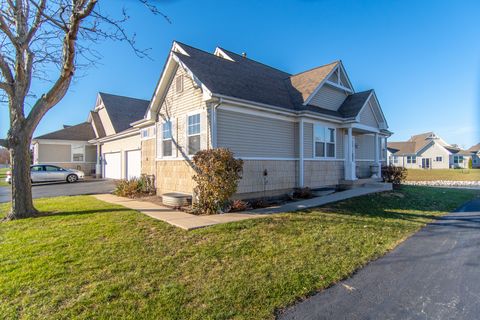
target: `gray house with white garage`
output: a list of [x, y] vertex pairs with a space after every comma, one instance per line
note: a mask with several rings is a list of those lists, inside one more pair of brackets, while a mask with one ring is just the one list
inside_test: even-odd
[[72, 126], [67, 126], [57, 131], [35, 137], [32, 142], [34, 164], [52, 164], [67, 168], [82, 170], [87, 175], [115, 179], [125, 179], [141, 176], [141, 141], [139, 128], [131, 127], [131, 123], [143, 118], [150, 101], [100, 92], [97, 96], [94, 108], [89, 114], [86, 122]]
[[174, 42], [144, 119], [131, 124], [142, 131], [142, 173], [155, 175], [158, 194], [169, 192], [193, 193], [194, 186], [191, 159], [197, 150], [222, 147], [232, 150], [235, 156], [244, 160], [244, 173], [238, 187], [238, 197], [252, 197], [262, 191], [271, 195], [283, 193], [293, 188], [306, 186], [314, 188], [332, 186], [362, 178], [378, 177], [379, 166], [386, 161], [386, 140], [391, 134], [385, 117], [374, 90], [356, 92], [341, 61], [337, 61], [296, 74], [291, 74], [219, 47], [210, 53], [179, 42]]

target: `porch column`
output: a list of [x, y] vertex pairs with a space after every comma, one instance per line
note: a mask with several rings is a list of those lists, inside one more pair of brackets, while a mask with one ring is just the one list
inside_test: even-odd
[[[380, 170], [380, 151], [381, 145], [379, 142], [379, 137], [377, 133], [375, 133], [374, 136], [375, 142], [374, 140], [375, 156], [375, 165], [377, 166], [377, 170], [379, 170]], [[373, 174], [372, 177], [373, 178], [378, 178], [379, 176], [378, 171], [376, 172], [378, 173]]]
[[99, 143], [98, 142], [96, 146], [97, 148], [97, 153], [95, 171], [95, 176], [96, 178], [100, 178], [102, 177], [101, 154], [101, 148]]
[[347, 153], [345, 157], [346, 161], [345, 166], [345, 180], [356, 180], [355, 166], [353, 145], [353, 139], [352, 128], [348, 128], [347, 135]]
[[300, 118], [299, 127], [299, 186], [301, 189], [304, 185], [304, 120]]

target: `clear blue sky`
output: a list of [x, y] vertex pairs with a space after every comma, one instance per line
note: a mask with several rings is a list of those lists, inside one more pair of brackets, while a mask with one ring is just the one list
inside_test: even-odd
[[[160, 1], [162, 10], [171, 18], [172, 24], [152, 15], [135, 0], [101, 0], [102, 9], [117, 14], [124, 3], [132, 17], [127, 26], [128, 31], [137, 33], [138, 47], [151, 48], [152, 60], [137, 58], [125, 43], [103, 43], [98, 48], [104, 56], [97, 66], [82, 70], [84, 76], [76, 81], [63, 101], [51, 110], [38, 127], [36, 135], [59, 129], [62, 124], [75, 124], [86, 120], [88, 112], [94, 105], [97, 91], [150, 99], [173, 40], [178, 40], [211, 52], [218, 45], [237, 52], [247, 52], [249, 57], [291, 73], [295, 73], [339, 59], [343, 61], [356, 90], [375, 89], [394, 135], [391, 140], [407, 139], [410, 135], [433, 130], [449, 142], [468, 147], [480, 141], [480, 1], [405, 1], [395, 0], [383, 1], [293, 0], [271, 1]], [[8, 128], [8, 114], [6, 106], [1, 106], [0, 135], [4, 136]]]

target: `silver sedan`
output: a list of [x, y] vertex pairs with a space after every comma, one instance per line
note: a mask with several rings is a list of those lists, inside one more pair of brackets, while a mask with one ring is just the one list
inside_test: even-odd
[[[76, 182], [79, 180], [83, 180], [85, 175], [82, 171], [71, 169], [65, 169], [57, 166], [51, 165], [45, 165], [40, 164], [36, 165], [31, 165], [31, 180], [33, 183], [42, 182], [65, 181], [71, 183]], [[9, 170], [6, 177], [6, 182], [11, 183], [11, 173]]]

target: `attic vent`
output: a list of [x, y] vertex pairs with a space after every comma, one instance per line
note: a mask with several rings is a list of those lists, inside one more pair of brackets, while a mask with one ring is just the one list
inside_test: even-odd
[[242, 56], [244, 59], [247, 58], [247, 54], [248, 53], [244, 52], [243, 51]]
[[180, 75], [176, 77], [176, 92], [178, 93], [183, 92], [183, 77], [184, 76]]

